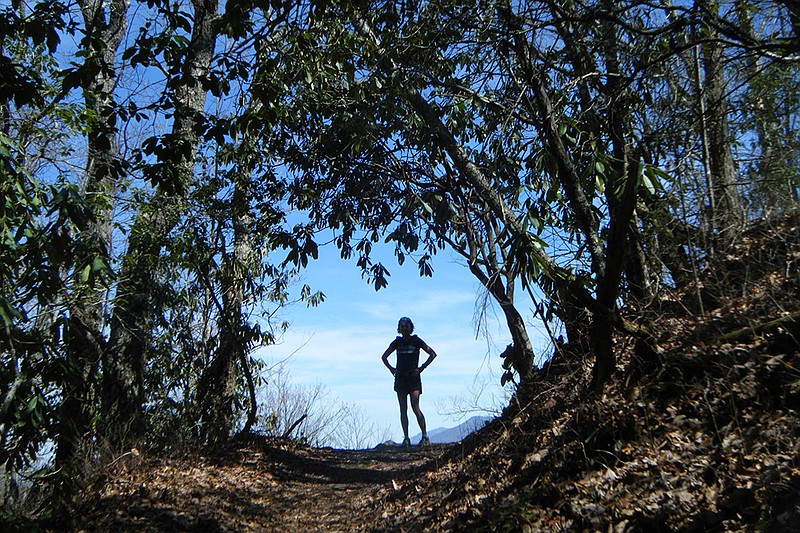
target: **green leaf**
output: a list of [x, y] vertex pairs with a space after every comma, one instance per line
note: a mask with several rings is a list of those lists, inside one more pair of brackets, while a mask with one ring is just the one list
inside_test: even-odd
[[102, 272], [110, 270], [105, 260], [102, 256], [98, 255], [94, 257], [91, 266], [91, 270], [95, 272]]
[[655, 194], [655, 186], [653, 182], [649, 176], [646, 173], [642, 175], [641, 180], [642, 185], [644, 185], [651, 194]]
[[599, 174], [604, 174], [605, 172], [605, 166], [602, 161], [598, 160], [595, 160], [595, 171]]
[[21, 320], [25, 317], [15, 308], [11, 304], [6, 298], [0, 296], [0, 317], [4, 323], [4, 324], [9, 325], [11, 324], [13, 320]]
[[595, 183], [597, 191], [602, 195], [605, 191], [605, 180], [599, 175], [597, 175], [595, 179]]
[[90, 264], [84, 267], [81, 273], [80, 278], [83, 283], [85, 283], [89, 280], [92, 269], [92, 265]]
[[26, 405], [28, 411], [32, 411], [35, 410], [38, 403], [39, 399], [38, 395], [35, 395], [29, 399]]
[[422, 206], [425, 211], [430, 214], [432, 214], [433, 210], [429, 204], [427, 203], [422, 199], [418, 197], [418, 201]]

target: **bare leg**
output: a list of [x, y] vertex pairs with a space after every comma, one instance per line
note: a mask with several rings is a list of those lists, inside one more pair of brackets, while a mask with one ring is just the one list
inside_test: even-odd
[[398, 392], [397, 394], [400, 410], [400, 418], [402, 430], [403, 430], [404, 438], [408, 438], [409, 426], [408, 414], [407, 413], [408, 404], [407, 399], [409, 395]]
[[411, 406], [416, 418], [422, 434], [422, 438], [427, 438], [426, 422], [423, 414], [419, 406], [421, 391], [415, 390], [410, 393], [411, 402]]

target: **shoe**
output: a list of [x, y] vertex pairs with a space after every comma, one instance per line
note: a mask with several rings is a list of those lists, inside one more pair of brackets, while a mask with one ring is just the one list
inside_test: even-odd
[[405, 437], [402, 442], [401, 447], [409, 447], [411, 446], [411, 442], [409, 438], [407, 437]]
[[429, 446], [432, 444], [427, 436], [421, 439], [419, 443], [420, 446]]

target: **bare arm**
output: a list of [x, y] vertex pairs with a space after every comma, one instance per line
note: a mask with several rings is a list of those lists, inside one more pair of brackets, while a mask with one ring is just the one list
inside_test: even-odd
[[426, 345], [421, 348], [429, 355], [425, 362], [419, 369], [420, 372], [424, 371], [432, 362], [437, 356], [436, 352], [429, 346]]
[[395, 375], [396, 369], [389, 364], [388, 359], [391, 354], [394, 350], [394, 346], [390, 345], [383, 354], [381, 358], [383, 363], [391, 373], [393, 375]]

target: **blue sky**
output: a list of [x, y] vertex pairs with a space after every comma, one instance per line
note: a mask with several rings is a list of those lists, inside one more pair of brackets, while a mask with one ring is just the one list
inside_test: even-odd
[[[455, 426], [476, 412], [454, 413], [480, 407], [501, 409], [509, 392], [500, 387], [501, 361], [499, 355], [508, 343], [507, 329], [491, 310], [488, 323], [489, 341], [484, 334], [476, 338], [474, 318], [477, 300], [482, 293], [481, 285], [452, 254], [441, 253], [433, 258], [434, 272], [433, 278], [420, 278], [415, 263], [410, 261], [400, 268], [391, 256], [381, 258], [391, 273], [388, 287], [377, 291], [363, 280], [354, 262], [339, 259], [337, 250], [331, 246], [320, 249], [320, 259], [311, 264], [303, 276], [303, 281], [326, 295], [326, 301], [316, 309], [294, 304], [282, 316], [292, 324], [280, 343], [260, 351], [259, 356], [272, 363], [286, 359], [293, 383], [308, 385], [322, 384], [338, 401], [361, 408], [370, 421], [381, 427], [390, 426], [392, 438], [398, 440], [402, 437], [396, 396], [392, 389], [393, 378], [381, 362], [381, 355], [396, 335], [397, 320], [402, 316], [410, 316], [415, 324], [415, 333], [437, 352], [438, 357], [424, 373], [421, 404], [429, 429]], [[412, 416], [410, 434], [417, 434], [418, 428]]]

